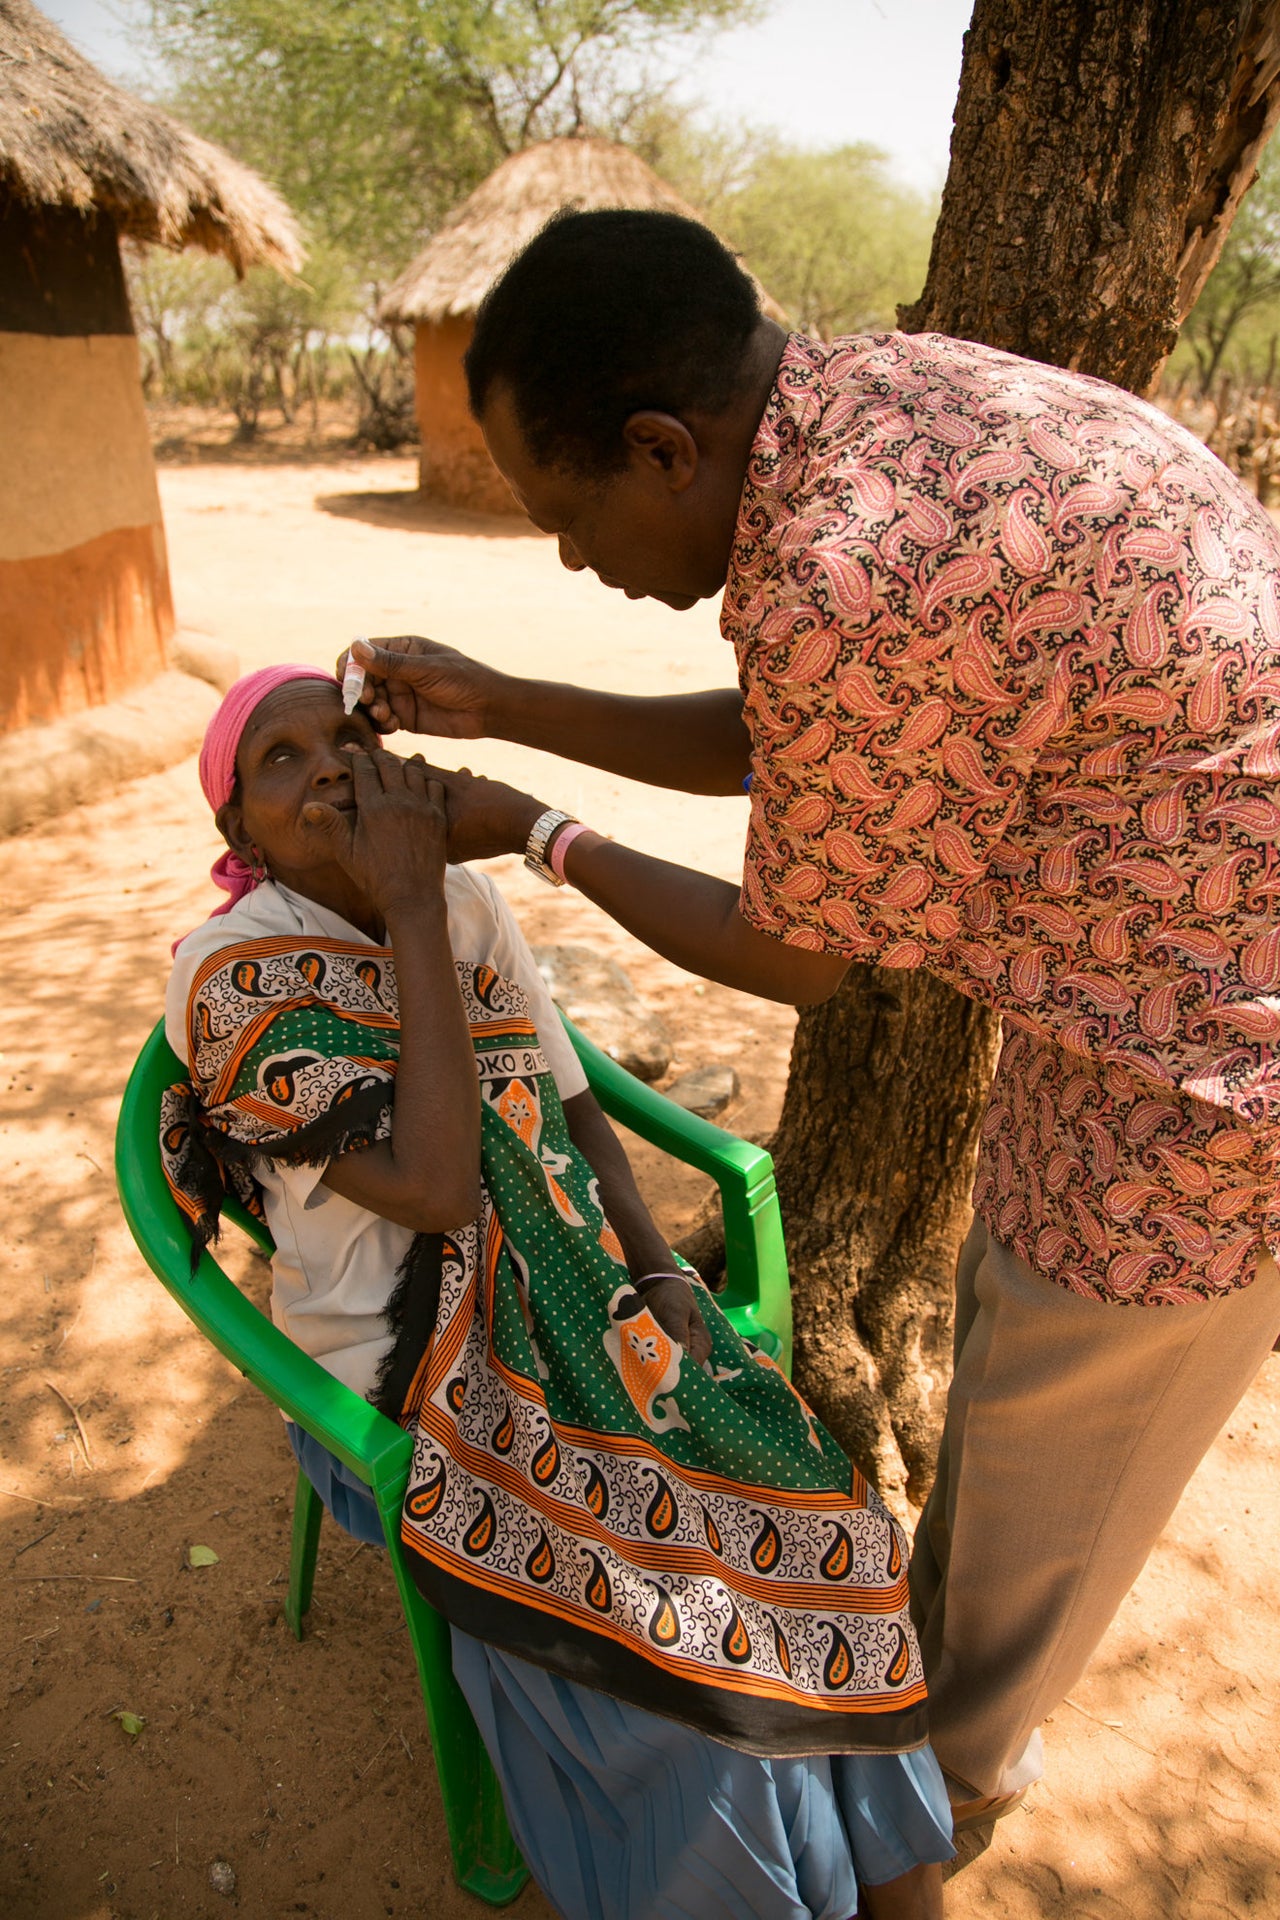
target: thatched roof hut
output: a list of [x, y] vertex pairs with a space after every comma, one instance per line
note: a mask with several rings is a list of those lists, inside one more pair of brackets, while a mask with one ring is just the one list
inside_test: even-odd
[[[562, 137], [533, 146], [509, 157], [457, 208], [383, 298], [380, 317], [388, 324], [413, 324], [416, 330], [416, 399], [421, 441], [420, 485], [424, 493], [460, 506], [503, 513], [515, 510], [510, 493], [488, 457], [483, 440], [469, 412], [461, 364], [481, 298], [508, 263], [560, 207], [660, 209], [698, 220], [701, 216], [631, 150], [600, 138]], [[767, 312], [782, 318], [774, 303], [762, 294]]]
[[302, 259], [297, 227], [285, 202], [247, 167], [102, 76], [28, 0], [0, 0], [0, 414], [5, 418], [5, 461], [0, 472], [0, 733], [110, 700], [162, 670], [173, 623], [164, 539], [132, 324], [119, 250], [120, 233], [179, 249], [192, 244], [225, 257], [239, 274], [258, 262], [289, 270]]
[[226, 257], [239, 275], [256, 263], [294, 270], [301, 264], [301, 247], [295, 219], [284, 201], [252, 171], [166, 114], [105, 78], [29, 0], [0, 0], [0, 193], [32, 208], [72, 208], [85, 215], [95, 210], [108, 215], [119, 234], [177, 249], [192, 245]]
[[474, 315], [485, 292], [515, 254], [529, 242], [560, 207], [658, 209], [698, 220], [700, 216], [635, 153], [613, 142], [598, 138], [561, 137], [533, 146], [509, 157], [458, 207], [384, 297], [381, 316], [389, 322], [434, 324]]

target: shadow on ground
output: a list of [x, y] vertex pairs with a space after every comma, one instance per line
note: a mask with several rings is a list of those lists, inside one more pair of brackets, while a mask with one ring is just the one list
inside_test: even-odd
[[[307, 1637], [298, 1644], [283, 1621], [293, 1469], [278, 1414], [246, 1386], [196, 1432], [184, 1462], [161, 1483], [119, 1503], [90, 1499], [78, 1509], [32, 1510], [1, 1530], [15, 1642], [5, 1712], [9, 1838], [0, 1872], [3, 1911], [35, 1920], [118, 1920], [221, 1911], [207, 1878], [214, 1860], [231, 1864], [241, 1913], [364, 1920], [429, 1912], [440, 1920], [477, 1920], [483, 1909], [454, 1885], [420, 1693], [391, 1571], [381, 1550], [358, 1546], [326, 1519]], [[529, 1892], [511, 1910], [523, 1920], [544, 1920], [549, 1910]], [[193, 1570], [186, 1562], [191, 1544], [213, 1548], [218, 1564]], [[123, 1709], [144, 1723], [132, 1736], [117, 1717]]]
[[470, 536], [486, 538], [548, 538], [523, 513], [499, 514], [471, 512], [428, 499], [413, 488], [395, 491], [379, 490], [344, 492], [316, 495], [315, 504], [318, 509], [339, 518], [353, 519], [397, 531]]

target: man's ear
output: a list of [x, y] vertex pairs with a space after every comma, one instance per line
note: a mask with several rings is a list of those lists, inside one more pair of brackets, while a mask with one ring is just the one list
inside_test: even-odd
[[670, 492], [679, 493], [687, 490], [696, 476], [699, 462], [699, 452], [696, 440], [686, 425], [675, 416], [655, 410], [642, 410], [630, 416], [623, 427], [623, 437], [632, 461], [661, 479]]
[[215, 823], [230, 849], [248, 864], [252, 864], [252, 841], [244, 826], [242, 810], [239, 804], [234, 801], [227, 801], [216, 811]]

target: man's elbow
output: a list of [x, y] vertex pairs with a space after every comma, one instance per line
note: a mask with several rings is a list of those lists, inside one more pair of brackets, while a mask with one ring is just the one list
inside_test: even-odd
[[786, 949], [789, 959], [785, 991], [777, 996], [800, 1008], [818, 1005], [833, 997], [843, 983], [849, 969], [849, 962], [840, 956], [815, 954], [803, 949]]
[[826, 983], [810, 982], [801, 989], [793, 991], [785, 996], [788, 1002], [797, 1008], [801, 1009], [822, 1004], [834, 996], [840, 986], [843, 976]]

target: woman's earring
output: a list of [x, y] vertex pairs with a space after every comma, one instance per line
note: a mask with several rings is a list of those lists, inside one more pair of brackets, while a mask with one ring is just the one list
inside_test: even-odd
[[250, 850], [251, 860], [251, 875], [254, 885], [260, 885], [267, 879], [268, 875], [264, 857], [256, 846], [251, 846]]

